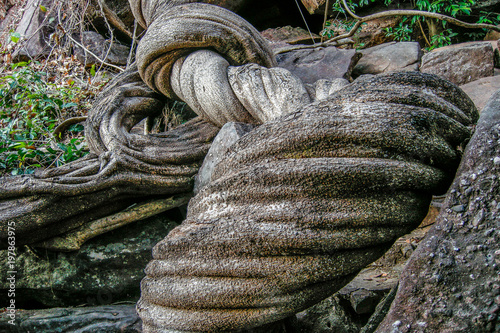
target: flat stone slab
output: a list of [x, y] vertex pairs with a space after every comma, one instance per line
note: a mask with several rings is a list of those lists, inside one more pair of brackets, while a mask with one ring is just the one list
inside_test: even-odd
[[9, 316], [9, 311], [0, 314], [0, 332], [4, 333], [26, 333], [30, 332], [45, 333], [51, 332], [68, 333], [138, 333], [142, 332], [142, 322], [136, 313], [135, 309], [135, 305], [112, 305], [108, 306], [73, 308], [57, 308], [38, 310], [17, 310], [14, 317]]
[[275, 28], [271, 28], [264, 30], [260, 34], [271, 42], [284, 42], [290, 44], [312, 44], [313, 40], [316, 42], [320, 41], [321, 37], [316, 34], [312, 34], [313, 39], [311, 39], [311, 34], [306, 30], [302, 28], [298, 27], [285, 26], [283, 27]]
[[419, 43], [415, 42], [391, 42], [358, 51], [362, 54], [361, 60], [360, 58], [353, 71], [353, 76], [356, 77], [365, 74], [378, 74], [393, 71], [417, 71], [419, 68], [420, 61], [422, 54]]
[[[151, 252], [154, 245], [168, 234], [177, 224], [170, 219], [175, 216], [174, 212], [170, 211], [141, 221], [135, 222], [92, 239], [83, 245], [80, 250], [69, 252], [57, 252], [34, 248], [22, 247], [16, 248], [16, 307], [21, 308], [27, 308], [36, 305], [43, 307], [63, 307], [85, 305], [105, 305], [121, 301], [135, 301], [139, 298], [140, 290], [140, 282], [144, 275], [144, 269], [151, 258]], [[9, 304], [8, 292], [9, 288], [8, 273], [6, 268], [0, 271], [0, 305]], [[7, 250], [1, 250], [0, 255], [0, 267], [7, 267], [8, 255]], [[177, 220], [181, 218], [179, 213]]]
[[321, 79], [330, 80], [334, 78], [339, 78], [350, 79], [352, 70], [357, 62], [361, 55], [356, 50], [350, 49], [340, 49], [333, 47], [320, 47], [312, 49], [298, 50], [278, 54], [276, 58], [279, 66], [287, 69], [302, 80], [306, 84], [312, 84]]

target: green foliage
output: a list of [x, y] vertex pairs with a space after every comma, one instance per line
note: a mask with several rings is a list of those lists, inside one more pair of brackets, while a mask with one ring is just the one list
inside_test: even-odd
[[76, 87], [63, 87], [48, 83], [42, 79], [46, 74], [32, 69], [27, 63], [12, 64], [11, 72], [0, 79], [0, 169], [15, 175], [32, 173], [38, 167], [58, 166], [77, 159], [87, 154], [86, 146], [82, 138], [77, 135], [83, 129], [77, 127], [73, 128], [74, 137], [65, 143], [57, 143], [52, 138], [52, 133], [62, 112], [79, 107], [77, 103], [80, 89]]
[[386, 31], [386, 36], [391, 37], [395, 40], [400, 41], [411, 41], [412, 39], [413, 29], [413, 25], [408, 17], [403, 17], [402, 21], [401, 21], [397, 27], [389, 27], [385, 29]]
[[[324, 29], [320, 33], [320, 35], [325, 37], [328, 39], [335, 37], [336, 31], [345, 31], [345, 32], [349, 31], [353, 28], [356, 23], [354, 20], [350, 21], [332, 20], [334, 21], [327, 21]], [[354, 37], [355, 44], [354, 42], [354, 48], [359, 49], [363, 48], [365, 45], [364, 43], [360, 42], [356, 34]], [[362, 26], [367, 24], [366, 23], [362, 23]]]
[[21, 37], [20, 33], [16, 32], [11, 32], [10, 35], [10, 40], [14, 43], [18, 43]]
[[[427, 27], [427, 35], [429, 36], [430, 44], [427, 48], [429, 50], [439, 47], [450, 45], [454, 42], [454, 38], [459, 35], [445, 22], [439, 22], [435, 20], [419, 16], [412, 17], [410, 28], [413, 30], [417, 23], [421, 28], [424, 22]], [[453, 17], [462, 16], [469, 16], [473, 13], [471, 8], [475, 2], [474, 0], [417, 0], [415, 3], [416, 9], [431, 12], [443, 14]], [[409, 40], [407, 32], [401, 31], [399, 34], [394, 32], [401, 30], [401, 25], [393, 30], [389, 29], [386, 30], [388, 36], [393, 36], [396, 41]], [[483, 14], [479, 18], [476, 23], [483, 23], [498, 24], [500, 21], [500, 14], [497, 21], [492, 17], [493, 13], [480, 12]], [[472, 40], [482, 39], [487, 31], [469, 33], [468, 35]], [[401, 39], [402, 35], [406, 39]], [[424, 33], [422, 28], [420, 29]]]
[[[448, 26], [446, 22], [419, 16], [412, 17], [403, 17], [402, 21], [396, 26], [385, 29], [387, 35], [397, 41], [413, 41], [419, 33], [425, 39], [429, 50], [438, 47], [449, 45], [457, 41], [458, 33], [453, 30], [454, 26]], [[453, 17], [471, 17], [472, 13], [472, 7], [475, 3], [475, 0], [417, 0], [412, 3], [415, 9], [430, 12], [442, 14]], [[500, 14], [481, 11], [476, 23], [500, 24]], [[376, 0], [346, 0], [347, 4], [352, 11], [368, 5]], [[332, 8], [334, 13], [347, 15], [342, 4], [342, 0], [337, 0], [333, 3]], [[487, 31], [474, 31], [466, 34], [473, 40], [482, 39]], [[329, 38], [335, 37], [331, 28], [327, 25], [322, 33]], [[392, 0], [384, 0], [385, 7], [392, 4]]]
[[[347, 0], [346, 2], [349, 8], [352, 12], [355, 12], [356, 8], [363, 7], [375, 2], [377, 0], [361, 0], [357, 1]], [[342, 3], [342, 0], [337, 0], [333, 3], [332, 7], [333, 13], [341, 13], [346, 15], [347, 14]]]
[[447, 29], [442, 31], [438, 34], [431, 37], [431, 41], [432, 47], [431, 45], [430, 49], [438, 47], [441, 47], [452, 44], [452, 38], [456, 36], [458, 34], [451, 31], [453, 30], [449, 29]]
[[335, 35], [335, 29], [337, 28], [341, 30], [348, 31], [354, 26], [356, 22], [354, 21], [346, 21], [335, 20], [331, 21], [327, 21], [325, 27], [321, 32], [320, 34], [328, 38], [333, 38]]

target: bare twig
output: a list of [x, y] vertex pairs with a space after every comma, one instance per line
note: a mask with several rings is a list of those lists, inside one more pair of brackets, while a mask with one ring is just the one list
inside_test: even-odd
[[82, 44], [77, 41], [69, 35], [66, 35], [70, 40], [78, 46], [82, 48], [86, 52], [93, 56], [103, 65], [105, 65], [116, 69], [123, 73], [124, 69], [120, 67], [109, 63], [103, 60], [98, 56], [94, 53], [92, 52]]
[[132, 60], [134, 57], [135, 43], [136, 45], [137, 39], [137, 27], [138, 25], [136, 20], [134, 20], [134, 28], [132, 37], [132, 41], [129, 54], [127, 60], [127, 66], [125, 67], [129, 68], [132, 64]]
[[422, 34], [428, 46], [431, 47], [431, 45], [424, 31], [421, 23], [420, 20], [417, 20], [419, 26]]
[[295, 2], [303, 20], [307, 29], [312, 40], [313, 44], [315, 44], [315, 41], [310, 29], [304, 15], [303, 14], [299, 4], [297, 0], [295, 0]]
[[[91, 51], [81, 43], [75, 40], [71, 35], [71, 33], [68, 33], [62, 25], [61, 22], [63, 21], [61, 15], [61, 7], [59, 7], [58, 10], [58, 20], [59, 24], [57, 26], [58, 29], [70, 40], [75, 44], [81, 48], [87, 53], [91, 55], [97, 59], [101, 64], [101, 66], [104, 65], [119, 70], [120, 72], [124, 71], [124, 69], [120, 67], [107, 62], [103, 59], [102, 59], [94, 53]], [[109, 50], [108, 48], [108, 54], [107, 52], [106, 56], [106, 58], [109, 53], [110, 48]], [[111, 43], [110, 46], [111, 48]]]
[[[110, 32], [111, 37], [109, 46], [104, 57], [104, 59], [107, 59], [113, 45], [114, 36], [113, 31], [113, 29], [110, 24], [107, 17], [103, 7], [103, 3], [102, 0], [99, 0], [98, 2], [100, 9], [101, 13], [103, 17], [109, 32]], [[103, 65], [103, 63], [102, 62], [98, 70], [96, 71], [100, 71]], [[96, 78], [92, 79], [95, 80], [95, 79]]]
[[132, 39], [133, 37], [131, 33], [128, 30], [125, 24], [109, 7], [106, 3], [101, 0], [98, 0], [99, 5], [104, 18], [107, 22], [108, 30], [110, 25], [108, 22], [111, 21], [114, 27], [129, 38]]

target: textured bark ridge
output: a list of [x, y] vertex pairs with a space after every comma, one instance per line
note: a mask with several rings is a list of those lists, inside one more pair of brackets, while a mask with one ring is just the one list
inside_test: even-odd
[[[169, 132], [158, 135], [138, 135], [130, 132], [132, 127], [147, 116], [153, 116], [161, 112], [165, 99], [147, 87], [142, 81], [136, 69], [132, 68], [119, 76], [104, 91], [90, 112], [86, 128], [86, 136], [91, 152], [87, 157], [55, 169], [50, 169], [33, 176], [1, 177], [0, 184], [0, 245], [6, 247], [7, 226], [14, 222], [16, 226], [17, 245], [32, 244], [82, 228], [92, 221], [118, 212], [135, 203], [150, 199], [168, 198], [175, 194], [190, 195], [194, 177], [218, 129], [207, 121], [197, 118]], [[57, 248], [64, 250], [64, 244]], [[71, 245], [68, 250], [76, 249]]]
[[[461, 157], [462, 146], [478, 116], [472, 101], [455, 85], [431, 75], [409, 72], [362, 78], [349, 85], [322, 82], [308, 87], [286, 70], [272, 68], [274, 59], [265, 42], [251, 25], [232, 12], [217, 6], [185, 0], [130, 0], [135, 16], [148, 29], [137, 50], [138, 67], [122, 74], [102, 95], [89, 116], [85, 134], [93, 153], [87, 158], [35, 176], [4, 178], [0, 181], [0, 245], [6, 246], [7, 224], [15, 222], [18, 241], [59, 247], [66, 235], [72, 239], [95, 233], [95, 228], [105, 232], [114, 219], [100, 219], [141, 201], [182, 203], [191, 190], [193, 177], [219, 126], [230, 120], [264, 124], [238, 139], [215, 169], [210, 182], [191, 200], [186, 220], [154, 248], [152, 261], [146, 268], [146, 276], [141, 285], [142, 295], [137, 307], [144, 324], [144, 332], [220, 332], [258, 327], [289, 316], [327, 297], [345, 284], [362, 268], [379, 257], [399, 237], [417, 226], [426, 214], [432, 194], [443, 193], [450, 184]], [[163, 105], [163, 96], [184, 99], [200, 117], [162, 135], [136, 135], [130, 131], [140, 120], [159, 113]]]
[[180, 1], [163, 0], [141, 1], [130, 0], [134, 14], [148, 29], [138, 46], [137, 53], [137, 61], [140, 74], [146, 83], [152, 88], [171, 98], [177, 98], [170, 84], [170, 74], [176, 61], [181, 60], [185, 56], [200, 48], [210, 49], [224, 56], [229, 63], [234, 66], [253, 63], [268, 67], [275, 65], [275, 59], [266, 42], [256, 29], [246, 21], [232, 12], [221, 7], [203, 3], [192, 3], [188, 0]]
[[153, 260], [147, 267], [138, 308], [146, 332], [162, 332], [168, 330], [215, 332], [255, 327], [283, 318], [302, 310], [335, 292], [362, 268], [379, 257], [399, 237], [417, 226], [425, 216], [432, 194], [443, 193], [450, 184], [461, 156], [461, 145], [470, 135], [469, 127], [477, 120], [477, 111], [468, 97], [455, 86], [434, 76], [410, 72], [378, 76], [360, 80], [340, 90], [325, 101], [312, 103], [298, 111], [266, 123], [244, 136], [234, 144], [216, 168], [211, 183], [202, 189], [189, 203], [187, 219], [153, 249]]

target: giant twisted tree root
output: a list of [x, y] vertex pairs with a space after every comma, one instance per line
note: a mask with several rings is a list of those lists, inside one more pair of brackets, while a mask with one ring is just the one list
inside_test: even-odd
[[380, 256], [399, 237], [415, 228], [425, 216], [432, 194], [443, 193], [450, 184], [461, 156], [460, 147], [470, 135], [470, 127], [477, 119], [477, 111], [468, 97], [452, 84], [432, 76], [416, 73], [400, 73], [359, 80], [339, 91], [326, 101], [313, 103], [298, 111], [261, 125], [234, 144], [214, 172], [213, 181], [189, 202], [187, 219], [154, 248], [152, 261], [146, 269], [147, 276], [141, 284], [142, 294], [138, 309], [146, 332], [161, 332], [168, 329], [201, 332], [215, 332], [255, 327], [283, 318], [300, 311], [338, 290], [357, 272]]
[[[265, 123], [236, 142], [214, 172], [211, 183], [190, 201], [187, 219], [156, 246], [141, 287], [142, 295], [137, 307], [146, 332], [168, 332], [175, 330], [194, 332], [216, 332], [256, 327], [289, 316], [332, 294], [369, 263], [377, 259], [397, 238], [413, 229], [425, 216], [432, 194], [445, 192], [461, 157], [460, 145], [471, 135], [469, 127], [477, 120], [477, 111], [468, 97], [452, 84], [432, 76], [414, 73], [394, 74], [360, 80], [336, 92], [326, 92], [325, 101], [309, 102], [314, 97], [325, 94], [313, 91], [308, 95], [303, 84], [288, 72], [242, 63], [249, 61], [269, 66], [258, 36], [232, 13], [206, 4], [181, 4], [163, 0], [137, 1], [136, 11], [149, 29], [138, 50], [139, 72], [148, 85], [170, 97], [183, 99], [201, 116], [220, 126], [227, 121]], [[200, 40], [207, 40], [210, 51], [199, 51]], [[180, 24], [179, 17], [190, 23]]]
[[[167, 133], [155, 135], [138, 135], [131, 132], [133, 126], [146, 117], [160, 114], [164, 103], [164, 97], [154, 92], [143, 83], [135, 68], [131, 68], [114, 80], [99, 97], [90, 112], [86, 127], [86, 138], [92, 152], [86, 157], [61, 167], [44, 171], [34, 176], [1, 177], [0, 183], [0, 246], [5, 247], [9, 225], [16, 225], [17, 245], [35, 244], [55, 236], [60, 236], [57, 244], [50, 242], [38, 245], [61, 250], [74, 250], [86, 239], [109, 230], [109, 228], [99, 228], [86, 235], [80, 231], [93, 221], [116, 213], [136, 203], [151, 199], [169, 198], [176, 194], [181, 194], [172, 200], [173, 207], [183, 204], [191, 194], [193, 179], [218, 129], [207, 121], [197, 118]], [[73, 238], [77, 230], [80, 239], [66, 244], [59, 239], [69, 232]]]
[[[310, 97], [304, 86], [288, 72], [271, 68], [274, 61], [264, 42], [250, 25], [229, 11], [206, 4], [192, 3], [188, 0], [132, 0], [135, 15], [149, 29], [138, 48], [138, 69], [148, 88], [132, 73], [124, 74], [124, 82], [110, 87], [89, 119], [87, 130], [93, 155], [85, 160], [41, 175], [6, 181], [7, 190], [3, 197], [7, 204], [17, 200], [33, 201], [32, 206], [11, 218], [28, 217], [24, 233], [40, 240], [55, 233], [49, 229], [55, 222], [46, 211], [51, 199], [63, 216], [62, 228], [77, 234], [80, 226], [89, 220], [74, 217], [88, 208], [89, 192], [100, 194], [99, 199], [121, 203], [138, 194], [145, 197], [170, 195], [188, 190], [199, 160], [205, 153], [216, 127], [199, 119], [160, 136], [133, 136], [129, 128], [162, 104], [153, 89], [171, 98], [185, 99], [203, 118], [217, 125], [236, 120], [264, 124], [235, 143], [216, 169], [211, 182], [190, 202], [187, 220], [155, 247], [152, 261], [147, 268], [138, 309], [144, 323], [144, 332], [167, 332], [172, 330], [210, 332], [256, 327], [291, 315], [326, 297], [341, 287], [364, 266], [379, 257], [398, 237], [415, 227], [425, 215], [432, 194], [445, 191], [460, 160], [460, 147], [470, 134], [469, 126], [476, 121], [477, 111], [464, 93], [449, 83], [432, 76], [415, 73], [391, 74], [360, 80], [337, 91], [311, 91]], [[63, 210], [64, 202], [75, 203], [77, 213]], [[89, 215], [108, 207], [100, 203]], [[321, 96], [327, 100], [310, 103], [311, 98]], [[35, 233], [37, 223], [41, 224], [42, 237]], [[199, 68], [202, 63], [211, 65], [209, 69]], [[35, 219], [45, 213], [48, 219]], [[263, 65], [245, 65], [248, 61]]]

